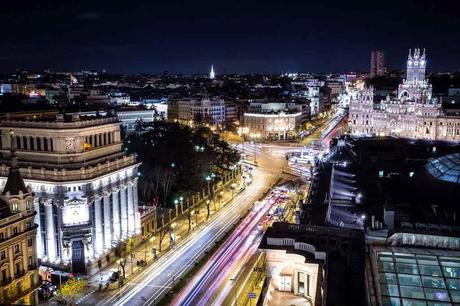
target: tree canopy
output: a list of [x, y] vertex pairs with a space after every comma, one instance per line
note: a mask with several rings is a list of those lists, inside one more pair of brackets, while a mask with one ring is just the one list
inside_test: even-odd
[[199, 126], [193, 128], [189, 126], [174, 122], [159, 121], [149, 123], [138, 122], [135, 133], [128, 136], [125, 140], [128, 150], [137, 154], [138, 160], [142, 162], [141, 175], [139, 182], [141, 199], [147, 202], [155, 202], [164, 207], [172, 206], [174, 197], [179, 195], [183, 196], [203, 189], [207, 183], [205, 178], [214, 172], [217, 178], [230, 170], [233, 165], [239, 161], [239, 153], [228, 145], [218, 134], [214, 133], [207, 127]]

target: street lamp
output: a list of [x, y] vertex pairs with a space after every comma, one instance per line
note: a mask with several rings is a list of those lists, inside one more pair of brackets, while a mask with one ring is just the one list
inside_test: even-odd
[[177, 224], [175, 222], [170, 225], [170, 247], [171, 245], [174, 246], [175, 244], [175, 239], [176, 241], [175, 237], [174, 228], [175, 228]]
[[184, 210], [183, 205], [184, 198], [181, 196], [180, 195], [179, 200], [181, 207], [181, 212], [183, 213]]
[[237, 185], [234, 183], [231, 184], [232, 196], [232, 200], [234, 197], [234, 191]]
[[176, 218], [178, 215], [178, 207], [179, 201], [180, 200], [176, 199], [174, 201], [176, 213]]
[[196, 222], [195, 227], [198, 226], [198, 211], [192, 210], [191, 213], [192, 217], [194, 214], [196, 217]]
[[223, 201], [224, 191], [220, 191], [219, 195], [220, 193], [220, 200], [219, 209], [220, 209], [223, 203]]

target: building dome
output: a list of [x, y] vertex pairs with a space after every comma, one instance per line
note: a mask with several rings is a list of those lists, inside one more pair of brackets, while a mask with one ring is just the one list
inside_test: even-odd
[[426, 166], [427, 171], [435, 178], [441, 180], [449, 182], [460, 183], [460, 153], [452, 153], [454, 154], [449, 154], [436, 159], [430, 161]]

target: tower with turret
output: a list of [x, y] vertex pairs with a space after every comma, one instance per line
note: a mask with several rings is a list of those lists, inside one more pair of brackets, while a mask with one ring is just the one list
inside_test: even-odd
[[432, 88], [425, 76], [427, 62], [425, 48], [422, 52], [418, 47], [412, 52], [410, 48], [407, 60], [407, 64], [406, 77], [399, 86], [398, 91], [398, 98], [404, 101], [413, 101], [419, 103], [429, 103], [432, 95]]

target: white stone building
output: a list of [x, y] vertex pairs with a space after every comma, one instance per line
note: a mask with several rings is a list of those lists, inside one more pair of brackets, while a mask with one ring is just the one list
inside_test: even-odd
[[14, 143], [19, 160], [20, 172], [27, 186], [31, 188], [35, 195], [34, 207], [37, 212], [35, 221], [39, 226], [37, 237], [37, 253], [43, 265], [79, 273], [92, 274], [116, 258], [112, 255], [113, 247], [119, 242], [140, 233], [140, 217], [138, 209], [137, 177], [139, 164], [133, 155], [128, 155], [123, 151], [120, 136], [120, 123], [116, 117], [93, 118], [93, 116], [85, 117], [76, 114], [66, 116], [58, 114], [55, 119], [38, 115], [36, 119], [12, 118], [0, 122], [0, 151], [2, 155], [0, 170], [0, 186], [5, 184], [8, 171], [8, 160], [10, 153], [9, 133], [12, 129], [15, 134]]
[[178, 101], [178, 120], [190, 121], [195, 119], [196, 115], [200, 114], [204, 118], [212, 118], [213, 125], [222, 125], [225, 121], [225, 103], [223, 99], [217, 98], [193, 98], [189, 99], [183, 99]]
[[449, 141], [460, 141], [460, 116], [447, 116], [444, 112], [438, 99], [432, 97], [432, 86], [425, 77], [426, 61], [425, 50], [422, 54], [420, 49], [415, 49], [413, 53], [409, 50], [406, 79], [399, 85], [397, 98], [382, 100], [379, 105], [374, 103], [374, 91], [372, 87], [363, 90], [350, 104], [349, 126], [352, 134], [366, 136], [386, 136], [391, 135], [400, 137]]

